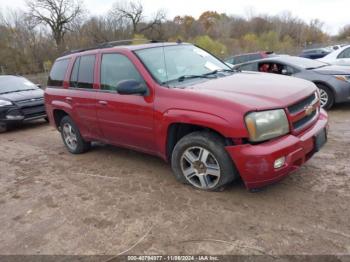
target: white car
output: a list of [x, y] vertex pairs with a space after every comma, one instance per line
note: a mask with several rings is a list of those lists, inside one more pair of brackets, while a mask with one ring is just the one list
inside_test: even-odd
[[341, 65], [350, 66], [350, 45], [347, 45], [334, 51], [322, 58], [318, 59], [319, 61], [331, 64], [337, 65]]

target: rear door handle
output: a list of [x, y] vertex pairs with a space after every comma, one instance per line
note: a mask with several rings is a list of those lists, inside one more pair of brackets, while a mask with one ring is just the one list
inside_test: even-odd
[[101, 105], [106, 105], [109, 103], [106, 101], [100, 100], [98, 103]]
[[71, 102], [72, 101], [72, 97], [66, 97], [65, 100], [69, 102]]

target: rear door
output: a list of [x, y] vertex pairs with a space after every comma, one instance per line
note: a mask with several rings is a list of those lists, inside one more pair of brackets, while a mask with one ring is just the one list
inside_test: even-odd
[[116, 87], [120, 81], [129, 80], [135, 80], [145, 85], [147, 85], [139, 71], [130, 59], [126, 55], [119, 53], [103, 53], [100, 57], [100, 90], [97, 94], [97, 115], [100, 127], [104, 137], [109, 143], [125, 146], [148, 152], [155, 152], [153, 105], [153, 95], [148, 85], [149, 91], [147, 95], [124, 95], [118, 94]]
[[79, 129], [83, 134], [83, 136], [87, 136], [93, 138], [100, 138], [100, 131], [97, 120], [96, 113], [96, 91], [94, 88], [94, 80], [96, 56], [94, 53], [90, 55], [84, 55], [76, 57], [73, 66], [69, 80], [69, 87], [66, 94], [65, 98], [66, 102], [72, 106], [73, 110], [73, 116], [78, 125]]

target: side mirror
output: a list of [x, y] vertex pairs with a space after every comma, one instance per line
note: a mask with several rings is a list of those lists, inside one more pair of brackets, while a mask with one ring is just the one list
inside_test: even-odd
[[41, 84], [36, 84], [37, 87], [42, 88]]
[[130, 95], [135, 94], [144, 95], [146, 94], [148, 90], [145, 84], [144, 84], [132, 79], [128, 80], [119, 81], [116, 87], [118, 93], [124, 95]]

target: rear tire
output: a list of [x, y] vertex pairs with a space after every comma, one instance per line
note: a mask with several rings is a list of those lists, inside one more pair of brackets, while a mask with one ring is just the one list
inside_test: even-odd
[[83, 139], [77, 127], [74, 122], [69, 116], [64, 116], [66, 117], [63, 117], [60, 123], [60, 130], [63, 141], [67, 148], [70, 153], [74, 154], [78, 154], [83, 153], [89, 150], [91, 146], [91, 143]]
[[319, 89], [320, 94], [320, 98], [321, 106], [323, 109], [329, 110], [334, 104], [334, 97], [333, 93], [330, 88], [322, 84], [316, 84]]
[[218, 135], [214, 133], [203, 131], [197, 131], [189, 134], [180, 139], [173, 150], [171, 162], [173, 172], [178, 181], [187, 184], [189, 184], [198, 189], [209, 191], [217, 191], [222, 189], [226, 185], [239, 177], [239, 175], [230, 157], [224, 148], [225, 144], [223, 139]]

